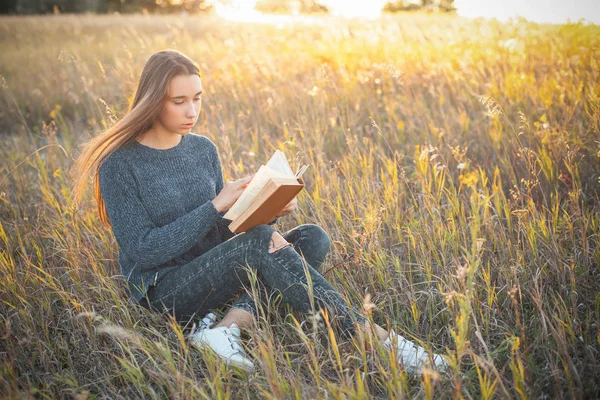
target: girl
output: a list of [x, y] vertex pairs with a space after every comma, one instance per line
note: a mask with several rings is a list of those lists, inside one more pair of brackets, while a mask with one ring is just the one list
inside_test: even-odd
[[[239, 296], [226, 316], [213, 327], [210, 321], [190, 336], [191, 343], [199, 348], [209, 347], [228, 363], [249, 370], [255, 369], [240, 343], [240, 328], [249, 326], [257, 314], [255, 303], [245, 291], [250, 282], [247, 267], [255, 272], [260, 284], [272, 295], [278, 294], [297, 311], [309, 313], [312, 309], [305, 269], [310, 274], [315, 306], [327, 309], [336, 326], [345, 335], [354, 335], [359, 327], [371, 332], [368, 320], [354, 308], [349, 308], [337, 290], [318, 272], [329, 250], [330, 238], [319, 226], [305, 223], [281, 235], [273, 226], [276, 220], [237, 235], [231, 232], [223, 215], [234, 203], [251, 180], [252, 175], [224, 185], [218, 150], [208, 137], [189, 133], [200, 115], [202, 87], [198, 65], [179, 51], [165, 50], [153, 54], [144, 66], [131, 107], [126, 115], [113, 126], [86, 144], [74, 167], [76, 202], [80, 199], [89, 175], [93, 175], [99, 217], [106, 228], [111, 228], [119, 247], [119, 266], [127, 281], [128, 295], [147, 309], [170, 312], [181, 323], [189, 321]], [[375, 333], [385, 347], [397, 352], [399, 362], [410, 371], [419, 372], [422, 366], [430, 363], [442, 370], [448, 365], [440, 355], [430, 355], [421, 347], [375, 324]], [[280, 213], [278, 217], [292, 213], [298, 204], [295, 198]]]

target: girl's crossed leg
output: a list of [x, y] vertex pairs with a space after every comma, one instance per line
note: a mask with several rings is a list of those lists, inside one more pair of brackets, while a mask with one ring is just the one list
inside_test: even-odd
[[[330, 249], [330, 239], [326, 232], [319, 226], [314, 224], [302, 224], [278, 236], [280, 241], [271, 240], [269, 252], [274, 252], [285, 246], [292, 246], [300, 256], [304, 258], [305, 262], [321, 274], [323, 273], [322, 268], [323, 263]], [[228, 326], [235, 322], [240, 328], [251, 324], [254, 319], [258, 316], [258, 312], [255, 301], [248, 293], [244, 293], [236, 300], [228, 314], [216, 326]], [[267, 306], [267, 300], [280, 293], [265, 286], [261, 280], [258, 280], [259, 297], [263, 305]]]
[[[329, 239], [323, 230], [315, 225], [304, 225], [286, 233], [286, 237], [292, 241], [290, 246], [283, 244], [281, 235], [270, 225], [259, 225], [245, 233], [236, 236], [203, 254], [197, 258], [165, 275], [155, 286], [150, 288], [147, 296], [151, 307], [166, 310], [174, 315], [178, 321], [184, 321], [200, 317], [210, 310], [221, 306], [250, 286], [250, 282], [246, 269], [248, 267], [255, 271], [260, 282], [271, 292], [280, 292], [284, 301], [297, 311], [307, 313], [312, 311], [305, 269], [309, 272], [312, 283], [315, 308], [327, 308], [332, 321], [346, 335], [352, 335], [356, 328], [355, 324], [365, 325], [366, 319], [354, 307], [350, 309], [343, 298], [319, 272], [310, 264], [309, 260], [319, 267], [326, 255], [329, 248]], [[249, 295], [245, 294], [234, 304], [234, 308], [248, 311], [251, 315], [255, 315], [256, 306]], [[319, 236], [318, 240], [309, 240], [309, 236]]]

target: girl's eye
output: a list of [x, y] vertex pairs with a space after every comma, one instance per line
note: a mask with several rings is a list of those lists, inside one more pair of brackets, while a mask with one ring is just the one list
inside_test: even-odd
[[[180, 105], [184, 103], [183, 101], [181, 102], [175, 102], [175, 104]], [[200, 98], [197, 98], [193, 100], [198, 101], [202, 100]]]

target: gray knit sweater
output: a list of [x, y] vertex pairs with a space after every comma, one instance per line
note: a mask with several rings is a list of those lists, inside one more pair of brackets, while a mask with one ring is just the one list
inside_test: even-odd
[[217, 149], [213, 142], [206, 137], [190, 133], [183, 137], [177, 146], [164, 150], [154, 149], [135, 141], [116, 150], [102, 163], [99, 173], [100, 188], [114, 236], [119, 246], [119, 263], [122, 275], [128, 283], [127, 288], [130, 297], [137, 301], [141, 300], [150, 286], [166, 273], [190, 261], [235, 235], [227, 227], [231, 221], [221, 218], [226, 212], [218, 213], [211, 201], [223, 189], [223, 175]]

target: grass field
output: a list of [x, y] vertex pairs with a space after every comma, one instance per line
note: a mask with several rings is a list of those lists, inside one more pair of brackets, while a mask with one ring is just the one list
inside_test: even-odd
[[[410, 14], [363, 22], [322, 17], [296, 24], [243, 24], [206, 17], [100, 16], [0, 17], [0, 397], [15, 398], [336, 398], [594, 398], [600, 391], [600, 220], [598, 196], [600, 192], [600, 27], [575, 24], [558, 26], [459, 19], [453, 16]], [[147, 56], [166, 47], [181, 50], [201, 64], [204, 90], [202, 114], [194, 132], [210, 137], [218, 146], [226, 180], [250, 174], [278, 148], [286, 152], [293, 167], [309, 162], [305, 191], [299, 196], [299, 212], [284, 218], [277, 228], [282, 232], [302, 223], [319, 223], [335, 241], [323, 273], [353, 304], [362, 305], [377, 323], [388, 326], [447, 357], [453, 368], [444, 376], [429, 370], [420, 378], [385, 365], [385, 351], [368, 357], [361, 343], [330, 335], [325, 321], [295, 314], [286, 305], [274, 303], [245, 337], [248, 351], [261, 368], [246, 377], [188, 346], [183, 329], [167, 317], [130, 304], [115, 277], [119, 272], [116, 241], [100, 224], [90, 190], [81, 209], [73, 209], [68, 172], [79, 145], [123, 115]]]

